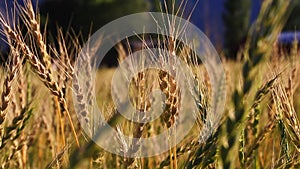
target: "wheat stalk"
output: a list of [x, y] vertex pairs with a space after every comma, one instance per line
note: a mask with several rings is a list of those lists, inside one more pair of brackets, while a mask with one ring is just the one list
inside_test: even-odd
[[[249, 106], [244, 102], [244, 100], [251, 90], [255, 81], [255, 76], [258, 71], [258, 66], [270, 57], [272, 51], [272, 47], [271, 45], [275, 43], [276, 39], [276, 35], [278, 35], [282, 28], [286, 20], [286, 16], [291, 10], [292, 6], [290, 1], [278, 0], [279, 1], [266, 0], [262, 5], [259, 16], [256, 22], [250, 32], [245, 46], [244, 55], [246, 62], [244, 63], [242, 72], [243, 78], [242, 90], [240, 91], [237, 89], [234, 91], [232, 99], [234, 104], [235, 110], [234, 119], [228, 118], [226, 122], [226, 131], [225, 131], [228, 135], [228, 145], [225, 144], [221, 145], [220, 152], [223, 164], [225, 168], [230, 168], [233, 164], [230, 159], [229, 150], [233, 148], [236, 142], [238, 142], [239, 134], [234, 133], [237, 126], [245, 117], [245, 113]], [[277, 17], [273, 19], [272, 13], [277, 12]], [[272, 33], [272, 38], [269, 38]]]
[[61, 105], [62, 109], [63, 107], [65, 112], [66, 113], [76, 141], [77, 145], [79, 146], [78, 136], [77, 136], [73, 123], [72, 119], [68, 110], [68, 108], [66, 100], [62, 91], [59, 87], [58, 83], [53, 79], [51, 72], [49, 72], [44, 65], [40, 62], [38, 58], [30, 49], [26, 44], [19, 33], [18, 33], [11, 28], [5, 20], [3, 16], [1, 14], [0, 21], [0, 22], [4, 28], [7, 34], [8, 38], [10, 38], [13, 40], [20, 46], [20, 50], [26, 55], [26, 59], [30, 62], [35, 71], [45, 85], [46, 85], [53, 95], [57, 96]]
[[273, 98], [275, 102], [277, 115], [280, 119], [282, 119], [284, 126], [287, 130], [289, 136], [297, 151], [300, 151], [300, 131], [299, 120], [296, 114], [293, 104], [289, 98], [286, 91], [283, 87], [282, 84], [278, 84], [275, 88], [275, 89], [273, 93]]

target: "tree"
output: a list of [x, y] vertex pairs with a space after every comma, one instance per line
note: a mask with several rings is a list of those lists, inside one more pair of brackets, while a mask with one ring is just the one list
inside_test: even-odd
[[41, 12], [43, 16], [49, 15], [49, 28], [55, 30], [57, 24], [66, 29], [70, 26], [77, 31], [81, 30], [84, 35], [88, 34], [92, 24], [93, 26], [92, 33], [98, 29], [102, 26], [109, 22], [122, 16], [138, 12], [145, 12], [149, 10], [150, 6], [148, 2], [139, 0], [46, 0], [41, 6]]
[[295, 6], [284, 28], [284, 31], [298, 31], [296, 30], [300, 31], [300, 1], [295, 1]]
[[[41, 15], [42, 21], [46, 21], [46, 16], [48, 16], [48, 24], [47, 28], [52, 36], [49, 36], [50, 41], [56, 36], [57, 32], [57, 25], [63, 28], [63, 32], [67, 32], [71, 27], [76, 33], [81, 32], [84, 39], [88, 38], [90, 33], [93, 33], [109, 22], [126, 15], [139, 12], [148, 12], [150, 7], [149, 2], [142, 0], [45, 0], [45, 2], [41, 4]], [[106, 55], [103, 60], [102, 63], [107, 66], [115, 66], [117, 63], [117, 53], [115, 49], [111, 49]]]
[[226, 0], [224, 5], [225, 11], [223, 14], [223, 20], [225, 28], [224, 41], [225, 52], [228, 57], [234, 59], [236, 59], [236, 55], [242, 44], [245, 41], [249, 27], [251, 8], [251, 0]]

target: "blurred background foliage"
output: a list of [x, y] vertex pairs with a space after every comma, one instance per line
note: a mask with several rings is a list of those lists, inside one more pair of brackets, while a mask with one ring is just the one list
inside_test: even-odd
[[[161, 6], [164, 7], [161, 0], [44, 0], [41, 4], [42, 21], [46, 21], [47, 16], [50, 32], [55, 32], [57, 24], [61, 26], [66, 30], [69, 28], [73, 28], [76, 32], [81, 31], [86, 38], [89, 33], [92, 33], [107, 23], [122, 16], [138, 12], [155, 11], [160, 11]], [[255, 11], [250, 9], [256, 8], [260, 8], [259, 3], [255, 3], [251, 0], [212, 0], [216, 2], [204, 0], [203, 2], [199, 2], [198, 6], [207, 3], [211, 3], [208, 10], [214, 10], [214, 5], [223, 4], [223, 11], [215, 11], [216, 13], [220, 13], [223, 23], [224, 31], [220, 27], [219, 31], [222, 31], [223, 36], [221, 42], [212, 42], [217, 46], [222, 46], [221, 49], [217, 47], [219, 51], [224, 53], [228, 58], [235, 59], [238, 52], [244, 43], [251, 24], [251, 17]], [[294, 31], [299, 30], [300, 24], [300, 1], [295, 1], [295, 7], [283, 30], [286, 31]], [[197, 0], [189, 0], [185, 14], [191, 10], [189, 6], [195, 5]], [[204, 28], [208, 29], [221, 24], [216, 24]], [[166, 4], [172, 4], [174, 0], [168, 0]], [[195, 13], [198, 13], [199, 8], [195, 8]], [[205, 32], [213, 32], [209, 30], [202, 30]], [[177, 0], [177, 5], [181, 2]], [[211, 17], [209, 13], [206, 17]]]
[[[224, 5], [224, 11], [222, 17], [225, 30], [224, 31], [224, 39], [223, 50], [227, 58], [237, 59], [238, 55], [237, 55], [243, 46], [246, 40], [251, 24], [251, 19], [250, 21], [251, 13], [251, 8], [257, 8], [252, 0], [225, 0]], [[295, 32], [300, 30], [300, 0], [295, 0], [291, 2], [293, 2], [293, 6], [291, 14], [288, 18], [286, 23], [282, 31], [290, 31]], [[292, 39], [291, 42], [292, 44]]]
[[86, 37], [90, 30], [93, 32], [100, 28], [100, 27], [113, 20], [126, 15], [139, 12], [150, 11], [150, 3], [146, 1], [140, 0], [47, 0], [43, 3], [42, 3], [40, 11], [43, 16], [43, 21], [45, 21], [48, 14], [48, 21], [50, 30], [55, 30], [57, 25], [61, 26], [65, 29], [71, 27], [77, 32], [80, 30]]
[[[47, 37], [51, 42], [57, 35], [57, 26], [62, 27], [63, 32], [69, 32], [71, 27], [75, 33], [81, 32], [84, 41], [88, 39], [90, 33], [93, 33], [104, 25], [113, 20], [126, 15], [139, 12], [156, 11], [166, 11], [162, 0], [38, 0], [32, 0], [34, 4], [38, 1], [41, 15], [41, 26], [47, 22]], [[212, 42], [218, 52], [231, 59], [237, 59], [237, 54], [243, 46], [251, 25], [255, 20], [261, 5], [262, 0], [200, 0], [197, 4], [197, 0], [171, 0], [167, 0], [166, 3], [170, 7], [173, 2], [176, 1], [177, 7], [182, 2], [188, 2], [185, 6], [184, 16], [186, 19], [196, 4], [195, 9], [190, 21], [200, 28], [208, 37]], [[293, 0], [295, 6], [282, 31], [300, 32], [300, 0]], [[0, 10], [2, 11], [7, 7], [13, 7], [13, 0], [0, 0]], [[7, 48], [2, 41], [0, 45], [4, 52]], [[17, 0], [20, 4], [22, 0]]]
[[224, 34], [224, 43], [225, 53], [226, 55], [232, 57], [230, 58], [236, 57], [236, 55], [239, 50], [240, 45], [246, 40], [247, 34], [250, 26], [251, 6], [251, 1], [253, 0], [242, 0], [243, 1], [241, 4], [241, 0], [230, 0], [226, 0], [224, 4], [225, 11], [223, 13], [223, 20], [225, 29]]
[[291, 14], [291, 15], [288, 20], [287, 23], [284, 28], [284, 31], [293, 31], [298, 30], [299, 32], [300, 28], [300, 1], [298, 0], [294, 0], [295, 6]]

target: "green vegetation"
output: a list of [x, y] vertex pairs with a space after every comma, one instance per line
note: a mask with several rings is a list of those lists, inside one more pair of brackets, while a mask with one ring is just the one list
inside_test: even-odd
[[224, 46], [226, 50], [226, 54], [229, 58], [236, 59], [235, 56], [236, 58], [238, 52], [242, 46], [247, 36], [247, 33], [249, 29], [250, 20], [251, 8], [251, 0], [226, 0], [224, 5], [225, 9], [225, 11], [223, 15], [223, 20], [225, 28], [224, 37]]
[[[50, 30], [56, 30], [56, 26], [58, 25], [66, 30], [71, 27], [77, 31], [81, 30], [87, 37], [92, 27], [92, 33], [100, 28], [107, 23], [120, 17], [130, 14], [140, 12], [144, 12], [149, 11], [150, 7], [150, 3], [145, 1], [137, 0], [46, 0], [41, 7], [41, 12], [43, 17], [46, 17], [49, 13], [49, 20]], [[98, 14], [101, 13], [101, 15]]]

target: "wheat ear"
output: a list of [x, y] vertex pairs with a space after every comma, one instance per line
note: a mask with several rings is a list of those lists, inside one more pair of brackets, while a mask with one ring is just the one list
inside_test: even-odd
[[7, 33], [8, 37], [14, 40], [20, 46], [20, 50], [23, 51], [26, 56], [26, 58], [34, 69], [44, 84], [46, 85], [53, 95], [57, 96], [61, 105], [64, 109], [66, 114], [67, 114], [69, 122], [73, 132], [77, 146], [79, 146], [79, 142], [72, 119], [68, 110], [68, 108], [66, 100], [62, 91], [59, 87], [58, 83], [56, 82], [55, 81], [50, 73], [45, 67], [39, 60], [36, 55], [34, 55], [26, 44], [21, 37], [21, 35], [15, 32], [7, 23], [2, 16], [1, 18], [0, 16], [0, 22]]
[[[136, 78], [134, 78], [133, 83], [134, 86], [137, 91], [137, 96], [134, 101], [135, 104], [136, 114], [135, 114], [139, 120], [148, 120], [144, 118], [148, 110], [150, 110], [151, 104], [149, 100], [147, 99], [146, 84], [146, 73], [147, 72], [143, 71], [138, 73]], [[128, 150], [123, 153], [137, 153], [140, 147], [140, 140], [142, 136], [146, 123], [135, 123], [137, 122], [133, 123], [133, 138], [132, 142], [129, 146]], [[135, 160], [134, 158], [129, 158], [125, 157], [124, 160], [124, 167], [131, 167]]]
[[10, 97], [11, 93], [13, 80], [16, 78], [18, 70], [20, 69], [21, 61], [18, 51], [13, 48], [12, 49], [12, 54], [11, 52], [12, 60], [11, 64], [7, 66], [8, 68], [8, 72], [6, 77], [4, 81], [4, 87], [3, 91], [1, 95], [1, 99], [0, 114], [0, 136], [1, 136], [3, 132], [2, 127], [3, 124], [7, 114], [8, 113], [4, 111], [6, 110], [8, 106], [10, 101]]

